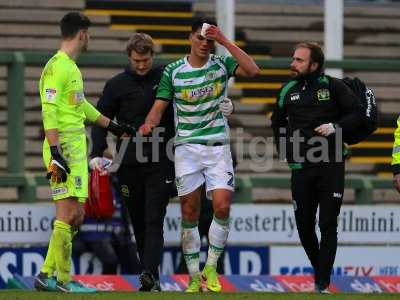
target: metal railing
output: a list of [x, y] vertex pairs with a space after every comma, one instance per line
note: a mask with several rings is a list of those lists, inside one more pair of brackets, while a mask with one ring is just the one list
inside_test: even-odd
[[[267, 188], [290, 189], [290, 182], [291, 184], [290, 175], [284, 175], [265, 175], [261, 176], [257, 175], [253, 176], [238, 176], [235, 183], [236, 187], [235, 194], [235, 201], [240, 202], [253, 202], [253, 188]], [[392, 189], [393, 187], [392, 180], [375, 176], [350, 175], [345, 177], [345, 188], [354, 190], [355, 203], [360, 204], [371, 204], [373, 201], [373, 189]]]
[[[53, 54], [49, 52], [33, 52], [29, 51], [19, 52], [10, 52], [0, 52], [0, 65], [7, 65], [8, 76], [7, 95], [8, 100], [7, 107], [7, 114], [8, 118], [7, 125], [8, 138], [7, 159], [7, 168], [8, 174], [0, 177], [0, 186], [18, 186], [19, 199], [36, 199], [35, 185], [47, 184], [41, 178], [25, 174], [24, 123], [24, 96], [25, 66], [43, 66]], [[341, 61], [326, 61], [326, 68], [342, 68], [346, 70], [352, 70], [377, 71], [381, 70], [390, 71], [400, 71], [400, 60], [384, 60], [348, 59]], [[127, 61], [126, 55], [111, 53], [87, 53], [80, 56], [78, 66], [107, 67], [122, 67], [126, 65]], [[290, 181], [285, 178], [268, 176], [264, 179], [243, 177], [238, 179], [239, 187], [238, 198], [245, 200], [252, 199], [249, 191], [254, 187], [261, 185], [273, 187], [281, 187], [288, 188]], [[391, 187], [391, 182], [387, 180], [380, 181], [373, 178], [366, 179], [360, 178], [354, 180], [347, 178], [345, 182], [356, 189], [356, 197], [360, 203], [372, 201], [371, 189], [379, 182], [383, 188]], [[257, 60], [258, 65], [263, 68], [288, 68], [291, 58], [275, 58], [268, 60]], [[155, 63], [166, 64], [175, 59], [171, 57], [158, 56]]]

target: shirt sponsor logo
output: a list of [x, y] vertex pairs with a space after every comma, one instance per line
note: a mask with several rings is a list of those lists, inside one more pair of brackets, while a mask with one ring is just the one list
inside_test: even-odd
[[215, 83], [205, 86], [193, 89], [184, 89], [181, 91], [181, 95], [177, 97], [187, 101], [194, 101], [206, 98], [207, 97], [217, 97], [221, 95], [223, 89], [223, 85], [219, 82], [215, 82]]
[[208, 80], [214, 80], [217, 76], [217, 72], [215, 71], [211, 71], [209, 72], [205, 75], [205, 79]]
[[62, 194], [64, 194], [68, 192], [68, 191], [67, 187], [57, 187], [59, 188], [54, 188], [52, 191], [52, 195], [55, 196]]
[[45, 90], [45, 94], [46, 100], [51, 101], [55, 100], [55, 98], [57, 93], [56, 89], [49, 88]]
[[234, 177], [232, 172], [227, 172], [227, 174], [229, 178], [227, 182], [227, 185], [233, 187], [234, 187]]
[[317, 91], [317, 96], [319, 101], [326, 101], [330, 99], [330, 93], [328, 89], [321, 89]]
[[122, 195], [125, 197], [129, 197], [130, 193], [129, 189], [127, 185], [121, 185], [120, 187]]
[[300, 96], [299, 93], [294, 93], [290, 94], [290, 99], [291, 101], [295, 101], [300, 100]]
[[213, 95], [214, 87], [212, 86], [205, 86], [207, 87], [203, 87], [196, 89], [192, 90], [190, 94], [190, 97], [193, 98], [197, 98], [205, 96], [209, 96]]
[[334, 192], [333, 195], [334, 198], [342, 198], [342, 194], [337, 192]]
[[367, 117], [371, 117], [372, 103], [375, 107], [376, 105], [375, 97], [371, 89], [367, 89], [365, 93], [365, 95], [367, 102], [367, 106], [366, 115]]
[[77, 188], [81, 188], [82, 184], [82, 180], [81, 176], [75, 176], [75, 185]]
[[183, 185], [182, 178], [182, 177], [176, 177], [175, 180], [176, 187], [179, 189], [180, 187], [181, 189]]

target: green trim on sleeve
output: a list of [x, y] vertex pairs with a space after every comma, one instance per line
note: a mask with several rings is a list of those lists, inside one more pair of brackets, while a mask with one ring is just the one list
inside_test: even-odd
[[319, 82], [322, 83], [329, 84], [329, 78], [327, 76], [323, 75], [322, 74], [319, 78]]
[[294, 80], [292, 81], [291, 81], [286, 85], [281, 90], [279, 98], [278, 103], [279, 108], [283, 108], [284, 104], [284, 100], [286, 95], [291, 88], [298, 83], [296, 82], [298, 81]]
[[162, 76], [160, 80], [156, 95], [156, 99], [162, 99], [166, 102], [168, 98], [170, 102], [172, 100], [173, 100], [174, 91], [174, 87], [172, 85], [172, 80], [171, 82], [172, 73], [171, 75], [172, 70], [170, 67], [166, 67], [164, 71]]
[[295, 170], [302, 169], [303, 167], [302, 163], [288, 163], [288, 165], [291, 170]]
[[226, 56], [224, 57], [223, 58], [223, 62], [228, 72], [228, 77], [231, 77], [235, 75], [234, 73], [238, 66], [239, 66], [238, 63], [234, 57], [230, 56]]

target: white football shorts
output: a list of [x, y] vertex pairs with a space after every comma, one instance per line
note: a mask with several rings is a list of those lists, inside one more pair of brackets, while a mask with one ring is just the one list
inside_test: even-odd
[[194, 191], [205, 182], [207, 198], [211, 199], [211, 191], [217, 189], [225, 189], [234, 191], [234, 174], [232, 157], [229, 144], [225, 145], [210, 146], [199, 144], [188, 144], [178, 145], [175, 150], [175, 161], [176, 183], [178, 196], [184, 196]]

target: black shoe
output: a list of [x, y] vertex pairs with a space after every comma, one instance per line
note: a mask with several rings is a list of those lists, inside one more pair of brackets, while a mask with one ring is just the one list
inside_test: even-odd
[[329, 290], [329, 284], [315, 284], [315, 292], [317, 293], [326, 294], [330, 294], [331, 292]]
[[144, 271], [140, 274], [139, 278], [141, 285], [141, 286], [139, 289], [139, 291], [151, 291], [155, 284], [155, 280], [153, 275], [148, 271]]
[[159, 280], [155, 280], [155, 282], [153, 286], [150, 291], [153, 292], [161, 292], [162, 290], [160, 285], [160, 281]]
[[49, 277], [47, 273], [40, 272], [36, 278], [34, 280], [34, 286], [36, 290], [41, 291], [56, 291], [56, 279], [54, 276], [50, 277]]

